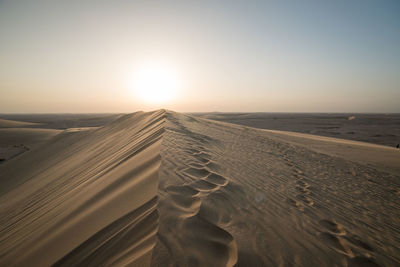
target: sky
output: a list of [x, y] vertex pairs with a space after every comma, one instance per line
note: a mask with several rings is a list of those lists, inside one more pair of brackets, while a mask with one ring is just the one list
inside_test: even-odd
[[[100, 1], [62, 1], [0, 0], [0, 113], [63, 113], [130, 112], [163, 108], [184, 112], [377, 112], [387, 113], [400, 111], [400, 1], [368, 0], [241, 1], [186, 1], [130, 1], [126, 0]], [[149, 71], [153, 81], [146, 80], [138, 86], [138, 74], [147, 68], [153, 69], [160, 65], [165, 72]], [[170, 78], [163, 78], [164, 73], [172, 73], [174, 89], [169, 95]], [[156, 102], [155, 95], [172, 96]]]

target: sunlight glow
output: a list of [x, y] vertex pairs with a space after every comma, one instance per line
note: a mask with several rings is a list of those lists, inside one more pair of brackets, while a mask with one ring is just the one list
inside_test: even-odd
[[175, 98], [177, 94], [179, 85], [179, 80], [175, 71], [170, 66], [158, 64], [149, 64], [144, 66], [139, 69], [134, 73], [133, 82], [133, 87], [136, 95], [143, 101], [149, 103], [157, 104], [169, 102]]

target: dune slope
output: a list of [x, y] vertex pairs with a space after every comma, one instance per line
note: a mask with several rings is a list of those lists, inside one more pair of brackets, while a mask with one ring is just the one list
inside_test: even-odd
[[[400, 264], [400, 180], [398, 175], [375, 168], [379, 161], [375, 165], [358, 163], [340, 155], [339, 150], [346, 156], [346, 149], [353, 152], [358, 149], [364, 154], [366, 149], [360, 149], [360, 144], [335, 147], [335, 153], [329, 153], [332, 146], [330, 140], [326, 141], [327, 151], [320, 142], [317, 149], [295, 139], [288, 139], [282, 134], [168, 112], [165, 132], [161, 149], [162, 163], [160, 168], [159, 205], [160, 221], [157, 244], [153, 255], [152, 266], [271, 266], [392, 266]], [[393, 151], [378, 147], [370, 152], [377, 158], [393, 155]], [[400, 162], [398, 157], [391, 165], [393, 171]]]
[[39, 146], [44, 142], [50, 139], [62, 131], [58, 130], [50, 129], [24, 128], [0, 128], [0, 163], [1, 163], [14, 157], [31, 149]]
[[156, 209], [158, 177], [158, 169], [160, 162], [159, 150], [164, 122], [164, 110], [151, 113], [136, 113], [123, 116], [101, 128], [79, 132], [65, 132], [56, 136], [38, 148], [0, 166], [0, 266], [48, 266], [53, 264], [61, 266], [81, 265], [88, 266], [98, 266], [99, 262], [106, 265], [149, 264], [152, 249], [154, 245], [158, 217]]

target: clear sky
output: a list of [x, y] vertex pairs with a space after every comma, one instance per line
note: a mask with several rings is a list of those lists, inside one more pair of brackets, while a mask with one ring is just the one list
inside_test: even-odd
[[[0, 0], [0, 113], [29, 112], [126, 112], [163, 108], [179, 111], [255, 111], [278, 112], [400, 112], [400, 1], [368, 0], [306, 1], [216, 1], [167, 1], [127, 1], [54, 0], [44, 1]], [[158, 87], [158, 93], [147, 89], [148, 77], [138, 88], [136, 75], [149, 66], [152, 87], [171, 86], [167, 73], [173, 73], [175, 95], [157, 102], [148, 100], [170, 92]], [[154, 71], [155, 66], [163, 66], [163, 71]]]

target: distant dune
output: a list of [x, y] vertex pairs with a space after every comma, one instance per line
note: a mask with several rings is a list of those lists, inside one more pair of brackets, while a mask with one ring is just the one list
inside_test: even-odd
[[38, 125], [38, 123], [23, 122], [19, 121], [8, 120], [4, 119], [0, 119], [0, 128], [11, 128], [24, 127], [28, 127], [34, 125]]
[[0, 128], [0, 146], [5, 146], [11, 144], [23, 144], [32, 148], [37, 146], [58, 134], [63, 131], [52, 129], [30, 128]]
[[0, 118], [4, 118], [7, 120], [0, 119], [0, 128], [10, 127], [18, 127], [15, 124], [20, 125], [19, 127], [42, 128], [51, 129], [62, 129], [82, 127], [98, 127], [110, 122], [116, 119], [122, 115], [120, 114], [0, 114]]
[[400, 143], [400, 114], [355, 114], [347, 113], [196, 113], [194, 115], [210, 119], [263, 129], [297, 132], [301, 133], [345, 139], [366, 142], [394, 147]]
[[105, 120], [105, 125], [94, 128], [61, 131], [38, 144], [35, 148], [0, 165], [0, 266], [11, 266], [218, 266], [400, 266], [400, 151], [389, 147], [288, 132], [270, 131], [206, 119], [163, 110], [147, 113], [139, 112]]
[[47, 140], [53, 137], [62, 131], [51, 129], [27, 128], [0, 128], [0, 161], [8, 160], [14, 157], [38, 146]]

